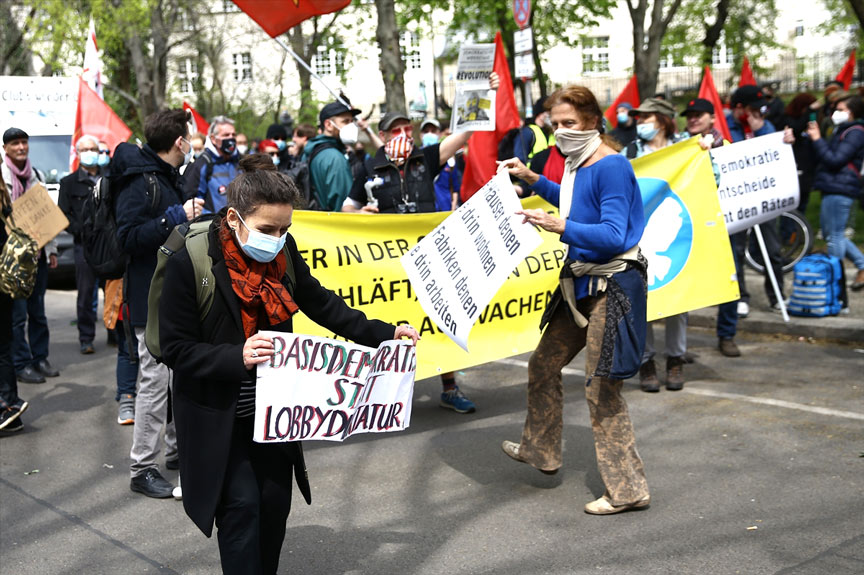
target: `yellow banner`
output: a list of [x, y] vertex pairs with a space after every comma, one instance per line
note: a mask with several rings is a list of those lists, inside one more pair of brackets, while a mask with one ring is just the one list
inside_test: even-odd
[[[519, 265], [480, 316], [470, 335], [470, 355], [437, 329], [420, 306], [400, 262], [400, 257], [445, 219], [450, 213], [392, 215], [382, 214], [366, 215], [296, 211], [291, 232], [314, 276], [325, 286], [343, 297], [348, 305], [361, 310], [369, 317], [393, 323], [407, 322], [419, 329], [422, 338], [417, 349], [417, 380], [531, 351], [535, 348], [540, 336], [539, 323], [547, 302], [557, 284], [558, 271], [567, 254], [557, 235], [541, 231], [544, 243]], [[295, 332], [334, 338], [335, 334], [319, 326], [300, 313], [295, 320]], [[538, 197], [533, 197], [522, 201], [526, 208], [555, 209]]]
[[733, 258], [723, 215], [720, 206], [709, 153], [701, 149], [696, 137], [647, 155], [632, 162], [642, 195], [647, 225], [639, 246], [648, 260], [648, 321], [738, 299], [739, 293]]

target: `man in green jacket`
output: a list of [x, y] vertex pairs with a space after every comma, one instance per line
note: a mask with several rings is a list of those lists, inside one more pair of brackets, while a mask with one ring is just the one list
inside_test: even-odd
[[314, 197], [318, 204], [317, 209], [324, 211], [339, 211], [352, 186], [353, 180], [352, 170], [346, 155], [346, 146], [356, 143], [360, 130], [355, 122], [355, 117], [361, 111], [349, 107], [340, 102], [333, 102], [324, 106], [319, 113], [319, 126], [321, 133], [307, 142], [303, 152], [303, 160], [307, 162]]

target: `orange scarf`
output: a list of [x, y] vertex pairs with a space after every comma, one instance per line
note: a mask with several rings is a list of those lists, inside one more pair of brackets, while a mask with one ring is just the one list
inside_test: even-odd
[[281, 281], [287, 267], [286, 256], [282, 250], [272, 262], [263, 263], [247, 258], [235, 240], [235, 234], [227, 224], [227, 219], [223, 219], [220, 231], [222, 251], [232, 284], [233, 291], [240, 300], [241, 314], [244, 333], [247, 339], [261, 328], [266, 328], [287, 321], [299, 308]]

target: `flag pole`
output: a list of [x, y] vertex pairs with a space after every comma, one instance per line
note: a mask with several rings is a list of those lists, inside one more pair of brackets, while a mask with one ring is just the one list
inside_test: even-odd
[[329, 86], [294, 50], [279, 37], [273, 37], [274, 40], [291, 56], [310, 73], [310, 75], [320, 82], [329, 93], [339, 102], [349, 108], [352, 108], [342, 97], [341, 95], [333, 91]]
[[777, 278], [775, 276], [763, 237], [760, 225], [758, 224], [753, 227], [762, 256], [765, 270], [769, 278], [776, 298], [780, 307], [783, 319], [785, 323], [789, 323], [790, 319], [786, 309], [786, 305], [779, 287]]

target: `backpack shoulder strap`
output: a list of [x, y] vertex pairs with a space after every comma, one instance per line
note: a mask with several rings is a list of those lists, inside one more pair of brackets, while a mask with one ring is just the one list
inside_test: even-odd
[[286, 267], [285, 276], [288, 280], [288, 284], [287, 287], [289, 294], [294, 295], [296, 288], [296, 275], [290, 251], [289, 251], [287, 245], [282, 248], [286, 258]]
[[148, 195], [151, 201], [151, 210], [155, 210], [159, 204], [161, 197], [161, 188], [155, 173], [145, 171], [144, 176], [148, 183]]
[[193, 266], [196, 290], [196, 300], [198, 305], [199, 317], [202, 321], [208, 314], [212, 305], [215, 291], [215, 276], [212, 271], [212, 258], [208, 255], [209, 243], [209, 221], [192, 224], [185, 240], [186, 248]]
[[327, 149], [338, 149], [338, 146], [331, 142], [323, 142], [315, 146], [311, 153], [307, 162], [307, 165], [311, 167], [312, 160], [321, 152]]

